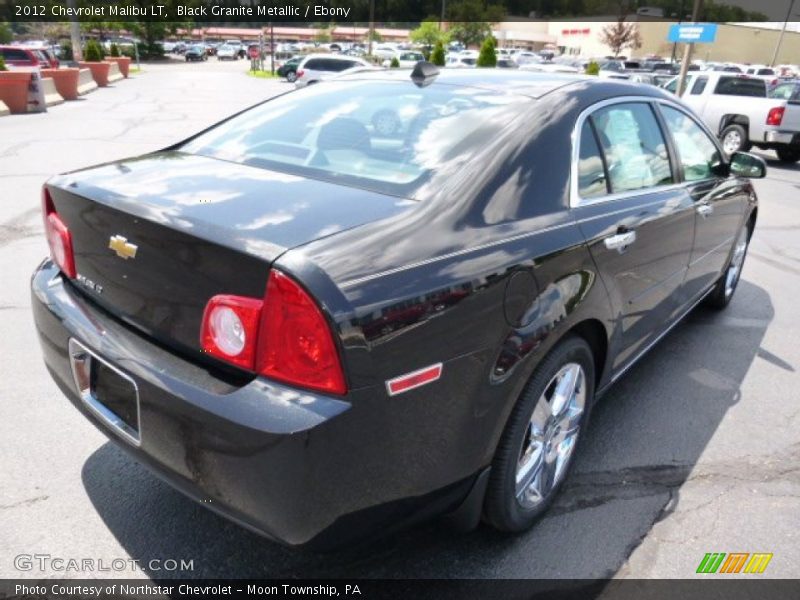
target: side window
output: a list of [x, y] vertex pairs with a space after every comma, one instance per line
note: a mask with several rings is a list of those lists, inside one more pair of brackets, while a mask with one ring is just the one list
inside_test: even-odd
[[697, 95], [702, 94], [705, 88], [708, 81], [708, 77], [698, 77], [695, 81], [691, 89], [691, 95]]
[[304, 66], [305, 70], [324, 70], [324, 66], [322, 66], [322, 61], [318, 59], [313, 59], [306, 62]]
[[715, 90], [714, 94], [754, 97], [766, 97], [766, 82], [760, 79], [733, 77], [720, 77]]
[[674, 94], [678, 91], [677, 90], [678, 78], [674, 78], [666, 84], [664, 85], [664, 89]]
[[622, 103], [599, 109], [591, 115], [605, 157], [612, 193], [631, 191], [673, 183], [673, 180], [666, 143], [652, 109], [647, 103]]
[[711, 140], [702, 128], [683, 112], [663, 105], [661, 109], [678, 152], [680, 163], [684, 173], [684, 179], [689, 182], [707, 179], [714, 176], [714, 167], [720, 164], [722, 160], [717, 147]]
[[604, 164], [590, 121], [586, 120], [582, 126], [579, 151], [578, 180], [579, 196], [584, 199], [594, 198], [608, 194]]

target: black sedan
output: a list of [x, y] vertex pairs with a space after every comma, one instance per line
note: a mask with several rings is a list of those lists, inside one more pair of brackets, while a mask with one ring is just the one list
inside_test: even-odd
[[[594, 404], [626, 370], [700, 302], [722, 310], [734, 295], [757, 216], [757, 199], [749, 178], [765, 175], [764, 161], [743, 152], [726, 159], [715, 137], [679, 100], [655, 87], [569, 75], [480, 70], [439, 71], [421, 62], [411, 75], [388, 71], [351, 75], [269, 100], [165, 150], [54, 177], [42, 189], [49, 257], [32, 277], [33, 310], [46, 365], [64, 394], [97, 428], [184, 493], [246, 527], [291, 546], [332, 547], [439, 513], [468, 529], [483, 520], [502, 531], [524, 531], [546, 510], [566, 477]], [[384, 106], [402, 115], [402, 127], [377, 131], [371, 117]]]
[[206, 61], [208, 58], [207, 47], [204, 45], [193, 45], [186, 49], [184, 55], [186, 62], [195, 61]]

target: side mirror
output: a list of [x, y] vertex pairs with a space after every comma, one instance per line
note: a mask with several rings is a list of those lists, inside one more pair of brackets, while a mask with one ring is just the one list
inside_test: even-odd
[[763, 178], [766, 176], [767, 168], [765, 161], [761, 158], [752, 154], [744, 152], [736, 152], [731, 156], [730, 165], [730, 173], [737, 176], [752, 178]]

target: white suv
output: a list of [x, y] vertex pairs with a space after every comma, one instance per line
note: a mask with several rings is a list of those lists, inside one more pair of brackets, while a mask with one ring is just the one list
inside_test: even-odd
[[361, 66], [372, 66], [369, 62], [356, 57], [341, 55], [315, 54], [310, 54], [297, 66], [295, 86], [299, 88], [318, 82], [328, 77], [334, 73], [338, 73], [351, 68]]

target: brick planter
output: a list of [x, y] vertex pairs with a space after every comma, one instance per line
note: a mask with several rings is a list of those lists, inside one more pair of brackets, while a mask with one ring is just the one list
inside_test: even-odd
[[42, 69], [42, 78], [53, 78], [58, 93], [66, 100], [74, 100], [78, 98], [79, 68], [60, 68], [58, 69]]
[[0, 101], [4, 102], [11, 113], [26, 113], [28, 101], [28, 90], [31, 79], [31, 73], [22, 71], [0, 71]]
[[103, 60], [115, 62], [117, 63], [122, 74], [124, 78], [128, 78], [131, 59], [130, 57], [107, 57]]
[[109, 73], [111, 66], [111, 62], [79, 62], [79, 66], [82, 68], [86, 68], [90, 69], [93, 78], [99, 87], [106, 87], [108, 84]]

